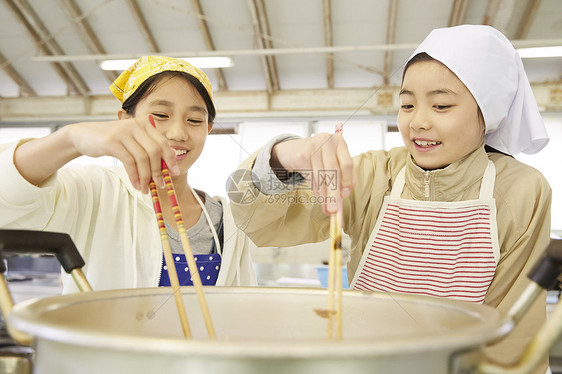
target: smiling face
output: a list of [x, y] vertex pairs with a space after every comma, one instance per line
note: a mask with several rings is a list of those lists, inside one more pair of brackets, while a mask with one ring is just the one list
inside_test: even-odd
[[208, 111], [204, 100], [192, 83], [180, 76], [165, 77], [156, 83], [152, 90], [137, 103], [135, 110], [134, 117], [144, 117], [153, 116], [157, 129], [168, 139], [170, 146], [176, 150], [176, 159], [182, 174], [186, 174], [188, 170], [201, 154], [208, 134], [212, 128], [212, 123], [208, 123]]
[[467, 155], [483, 144], [484, 122], [475, 100], [468, 89], [464, 85], [449, 69], [437, 60], [416, 62], [409, 66], [405, 73], [400, 94], [400, 109], [398, 115], [398, 125], [405, 145], [413, 157], [417, 165], [425, 169], [436, 169], [445, 167]]

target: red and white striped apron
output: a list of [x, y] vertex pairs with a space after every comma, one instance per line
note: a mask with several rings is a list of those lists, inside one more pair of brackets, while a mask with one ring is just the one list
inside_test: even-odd
[[494, 276], [499, 256], [495, 201], [493, 195], [496, 169], [490, 160], [483, 177], [479, 198], [475, 200], [448, 202], [408, 200], [400, 198], [405, 180], [405, 167], [401, 170], [389, 196], [385, 197], [380, 215], [372, 232], [351, 285], [352, 289], [408, 293], [451, 298], [478, 303], [483, 302], [489, 286]]

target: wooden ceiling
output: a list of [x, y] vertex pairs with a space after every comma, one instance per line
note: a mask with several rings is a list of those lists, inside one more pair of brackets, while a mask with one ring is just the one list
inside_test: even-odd
[[[432, 29], [466, 23], [492, 25], [506, 34], [516, 47], [562, 45], [562, 0], [187, 0], [1, 0], [0, 8], [0, 124], [45, 121], [70, 121], [79, 118], [97, 118], [114, 115], [117, 102], [109, 96], [108, 86], [119, 73], [100, 70], [99, 61], [106, 57], [135, 57], [148, 54], [183, 56], [227, 55], [233, 57], [235, 65], [229, 68], [206, 70], [214, 86], [219, 115], [232, 116], [302, 115], [308, 113], [339, 113], [390, 114], [396, 109], [395, 94], [403, 64], [415, 47]], [[524, 60], [525, 65], [540, 105], [547, 112], [562, 111], [562, 58]]]

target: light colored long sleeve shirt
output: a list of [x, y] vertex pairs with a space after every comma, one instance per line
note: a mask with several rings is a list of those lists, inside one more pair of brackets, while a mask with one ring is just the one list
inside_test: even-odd
[[[8, 229], [22, 229], [61, 232], [68, 233], [79, 250], [86, 264], [84, 271], [94, 290], [145, 287], [156, 287], [159, 281], [162, 261], [162, 246], [150, 195], [141, 193], [133, 188], [123, 168], [107, 168], [95, 166], [63, 168], [40, 186], [33, 186], [21, 176], [13, 162], [13, 155], [17, 144], [0, 145], [0, 227]], [[257, 284], [250, 253], [254, 245], [244, 233], [235, 226], [228, 201], [217, 197], [223, 208], [224, 241], [221, 267], [216, 286], [248, 286]], [[78, 290], [69, 275], [63, 277], [63, 292], [70, 292]]]

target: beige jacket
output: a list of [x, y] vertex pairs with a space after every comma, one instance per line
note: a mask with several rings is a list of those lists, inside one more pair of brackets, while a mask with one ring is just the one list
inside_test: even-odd
[[[512, 158], [497, 153], [487, 154], [482, 146], [462, 160], [439, 170], [431, 171], [430, 198], [425, 198], [424, 171], [415, 165], [404, 147], [396, 148], [389, 151], [372, 151], [354, 157], [354, 175], [356, 179], [356, 186], [350, 197], [344, 200], [344, 231], [351, 237], [351, 256], [348, 266], [348, 278], [352, 279], [360, 261], [364, 249], [377, 220], [384, 197], [389, 194], [398, 172], [406, 165], [406, 182], [402, 195], [404, 199], [450, 201], [458, 201], [478, 198], [483, 173], [489, 159], [494, 162], [496, 170], [494, 197], [496, 201], [500, 255], [496, 273], [486, 296], [485, 303], [497, 308], [500, 313], [505, 313], [529, 282], [526, 275], [550, 240], [550, 222], [551, 188], [539, 171]], [[250, 204], [246, 198], [245, 204], [232, 203], [232, 210], [236, 224], [247, 233], [257, 246], [289, 246], [326, 240], [329, 232], [329, 218], [323, 214], [318, 204], [309, 203], [312, 192], [308, 187], [289, 188], [284, 198], [275, 198], [261, 193], [252, 183], [245, 186], [256, 197]], [[505, 341], [488, 350], [490, 359], [504, 363], [513, 362], [544, 321], [546, 299], [543, 295]], [[256, 154], [242, 163], [241, 168], [252, 169]], [[303, 201], [303, 204], [288, 204], [287, 201]], [[546, 366], [537, 371], [544, 373]]]
[[[69, 233], [86, 263], [84, 271], [94, 290], [116, 289], [158, 286], [162, 261], [162, 246], [150, 195], [141, 193], [133, 188], [123, 168], [105, 168], [96, 166], [63, 168], [39, 187], [32, 185], [21, 176], [13, 163], [13, 155], [16, 144], [0, 145], [0, 206], [0, 228], [39, 230]], [[257, 282], [251, 258], [252, 242], [234, 223], [227, 199], [215, 197], [223, 206], [224, 241], [221, 266], [216, 286], [256, 286]], [[63, 274], [63, 293], [78, 291], [71, 276]]]

